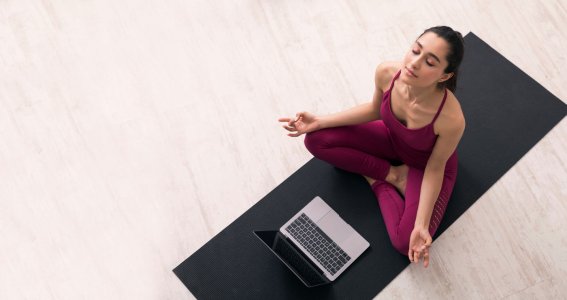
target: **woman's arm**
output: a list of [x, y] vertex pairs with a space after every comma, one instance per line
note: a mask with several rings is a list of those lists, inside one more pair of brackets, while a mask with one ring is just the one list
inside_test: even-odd
[[455, 102], [457, 108], [453, 117], [446, 117], [439, 126], [439, 135], [425, 169], [421, 187], [420, 196], [414, 228], [411, 234], [408, 254], [410, 261], [417, 263], [422, 255], [424, 259], [424, 266], [427, 267], [429, 263], [429, 246], [431, 245], [432, 239], [429, 233], [429, 226], [433, 210], [441, 189], [444, 177], [445, 166], [448, 159], [454, 152], [463, 134], [465, 126], [464, 118], [457, 101]]
[[427, 163], [424, 173], [420, 194], [419, 204], [415, 224], [417, 226], [428, 228], [435, 203], [439, 195], [443, 180], [446, 162], [454, 152], [463, 134], [465, 126], [464, 119], [461, 114], [458, 118], [451, 120], [452, 122], [446, 126], [440, 132], [432, 153]]
[[380, 106], [382, 101], [383, 93], [382, 86], [383, 88], [385, 82], [389, 82], [393, 69], [393, 63], [385, 62], [377, 66], [375, 73], [375, 90], [373, 96], [372, 102], [362, 104], [344, 111], [324, 116], [317, 117], [320, 127], [319, 129], [333, 127], [352, 125], [364, 123], [380, 119]]
[[288, 136], [297, 137], [303, 134], [325, 128], [359, 124], [369, 122], [375, 120], [380, 119], [380, 110], [383, 94], [383, 87], [387, 85], [398, 67], [400, 63], [392, 62], [384, 62], [377, 66], [375, 73], [375, 89], [372, 102], [362, 104], [341, 112], [320, 117], [308, 112], [300, 112], [296, 114], [295, 118], [283, 117], [277, 120], [287, 123], [281, 126], [289, 131]]
[[378, 119], [378, 113], [374, 109], [372, 103], [368, 102], [349, 109], [336, 113], [318, 117], [316, 119], [320, 125], [319, 129], [359, 124], [372, 121]]

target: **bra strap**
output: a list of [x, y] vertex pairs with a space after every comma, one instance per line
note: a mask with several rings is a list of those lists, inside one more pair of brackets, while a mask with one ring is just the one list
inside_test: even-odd
[[401, 73], [401, 68], [393, 78], [392, 77], [391, 83], [389, 89], [390, 93], [391, 91], [391, 90], [394, 84], [394, 81], [399, 77]]
[[447, 95], [447, 89], [445, 88], [444, 92], [444, 96], [441, 104], [435, 116], [434, 117], [432, 123], [431, 121], [432, 125], [436, 120], [440, 114], [443, 107], [445, 103]]

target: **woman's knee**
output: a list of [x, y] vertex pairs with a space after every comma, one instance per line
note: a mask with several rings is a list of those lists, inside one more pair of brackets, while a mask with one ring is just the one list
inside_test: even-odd
[[317, 130], [319, 131], [310, 132], [305, 135], [304, 143], [307, 148], [316, 158], [320, 152], [325, 149], [329, 147], [330, 135], [327, 131], [323, 130]]
[[404, 255], [407, 255], [409, 250], [409, 246], [410, 236], [408, 235], [399, 235], [395, 238], [391, 238], [391, 242], [394, 248], [399, 252]]

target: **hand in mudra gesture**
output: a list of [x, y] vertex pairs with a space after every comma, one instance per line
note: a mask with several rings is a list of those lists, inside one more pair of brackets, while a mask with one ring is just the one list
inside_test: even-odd
[[408, 255], [410, 262], [418, 263], [423, 256], [424, 267], [428, 268], [429, 262], [429, 249], [432, 243], [432, 239], [430, 234], [427, 228], [415, 226], [410, 236], [409, 250]]
[[314, 114], [307, 112], [301, 112], [297, 113], [295, 119], [290, 118], [286, 117], [278, 118], [279, 122], [283, 122], [287, 123], [282, 126], [282, 127], [289, 131], [288, 136], [293, 137], [297, 137], [305, 133], [306, 133], [318, 130], [320, 126], [319, 122], [317, 118]]

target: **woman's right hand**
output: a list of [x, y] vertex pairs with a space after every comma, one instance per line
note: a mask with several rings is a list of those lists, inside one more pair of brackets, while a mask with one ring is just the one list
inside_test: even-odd
[[279, 122], [286, 122], [282, 127], [289, 131], [288, 136], [293, 137], [297, 137], [305, 133], [311, 132], [320, 129], [320, 124], [317, 116], [311, 113], [307, 112], [299, 112], [294, 119], [285, 117], [279, 118]]

